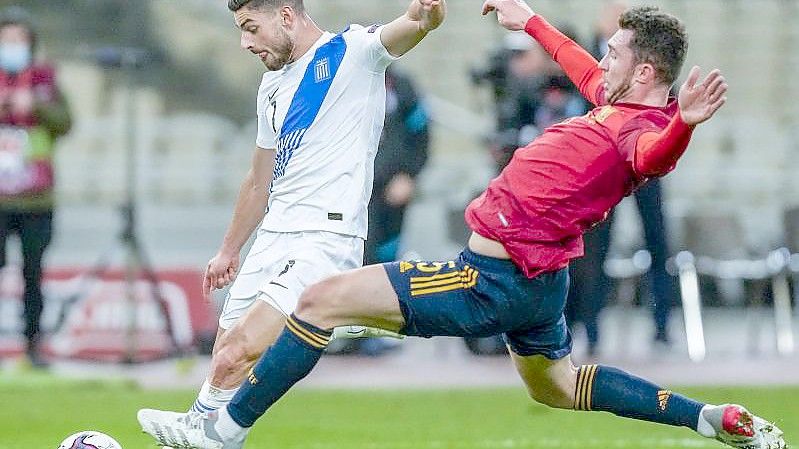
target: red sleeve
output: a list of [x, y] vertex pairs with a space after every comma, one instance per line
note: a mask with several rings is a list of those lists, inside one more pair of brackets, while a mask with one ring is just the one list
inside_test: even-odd
[[634, 170], [639, 174], [645, 177], [662, 176], [673, 170], [678, 160], [684, 153], [687, 148], [694, 128], [684, 123], [678, 111], [662, 132], [646, 131], [640, 134], [636, 140], [634, 152]]
[[526, 24], [525, 31], [540, 43], [551, 56], [563, 69], [566, 74], [578, 88], [582, 95], [592, 103], [598, 106], [605, 103], [602, 73], [597, 61], [585, 50], [550, 24], [542, 17], [536, 14]]

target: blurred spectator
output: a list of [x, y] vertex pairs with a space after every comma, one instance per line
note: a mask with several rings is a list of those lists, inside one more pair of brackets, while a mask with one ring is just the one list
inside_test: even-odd
[[429, 125], [429, 117], [410, 78], [390, 66], [386, 74], [387, 95], [386, 100], [386, 114], [384, 128], [375, 162], [375, 172], [372, 197], [369, 207], [369, 228], [365, 251], [365, 264], [383, 263], [395, 260], [405, 211], [416, 190], [416, 178], [427, 161], [430, 138]]
[[514, 42], [506, 38], [502, 46], [496, 49], [490, 54], [486, 63], [484, 66], [472, 67], [469, 71], [469, 78], [474, 86], [480, 86], [486, 84], [490, 87], [493, 95], [495, 104], [499, 103], [504, 99], [507, 94], [508, 70], [508, 62], [513, 51]]
[[617, 0], [608, 2], [601, 11], [596, 24], [591, 45], [587, 48], [598, 61], [608, 52], [608, 40], [618, 29], [618, 17], [630, 6], [624, 1]]
[[[614, 218], [613, 214], [584, 236], [585, 248], [585, 257], [572, 261], [570, 271], [572, 282], [566, 309], [567, 320], [571, 326], [582, 321], [586, 331], [589, 355], [595, 356], [599, 341], [598, 319], [611, 288], [611, 282], [604, 273], [603, 265], [608, 253], [611, 237], [611, 229]], [[646, 248], [652, 256], [652, 265], [646, 278], [651, 295], [655, 328], [654, 342], [659, 345], [669, 345], [668, 325], [675, 288], [674, 281], [666, 270], [666, 262], [670, 254], [665, 219], [662, 208], [662, 188], [659, 180], [651, 180], [635, 192], [634, 197], [642, 223]]]
[[9, 235], [18, 234], [21, 244], [25, 285], [24, 296], [24, 334], [27, 340], [27, 355], [34, 366], [45, 366], [38, 349], [41, 335], [39, 322], [43, 308], [43, 298], [41, 290], [42, 260], [44, 252], [51, 240], [54, 202], [53, 188], [54, 184], [53, 153], [55, 140], [69, 131], [71, 123], [70, 116], [63, 97], [57, 87], [54, 67], [43, 61], [36, 60], [36, 33], [28, 15], [22, 9], [10, 8], [0, 16], [0, 267], [6, 262], [6, 241]]
[[515, 149], [532, 140], [539, 132], [535, 123], [536, 113], [540, 105], [541, 97], [541, 85], [548, 72], [552, 70], [551, 59], [535, 41], [524, 32], [506, 34], [504, 45], [508, 52], [504, 95], [497, 98], [496, 110], [497, 118], [497, 132], [489, 146], [498, 173], [507, 165]]
[[[507, 164], [516, 149], [529, 143], [545, 128], [569, 117], [582, 114], [587, 110], [585, 102], [559, 67], [540, 46], [530, 36], [523, 32], [507, 34], [505, 44], [509, 52], [505, 94], [497, 103], [497, 132], [489, 147], [499, 173]], [[568, 26], [562, 27], [571, 38], [574, 34]]]
[[[595, 356], [599, 341], [599, 316], [607, 300], [611, 287], [611, 282], [605, 274], [603, 268], [610, 245], [613, 214], [608, 219], [584, 235], [585, 249], [585, 256], [572, 261], [570, 267], [572, 282], [565, 314], [571, 327], [582, 322], [586, 330], [589, 357]], [[666, 270], [666, 261], [670, 254], [665, 219], [662, 207], [662, 190], [659, 178], [655, 178], [646, 183], [633, 194], [641, 218], [646, 248], [652, 255], [652, 265], [647, 278], [651, 296], [655, 326], [654, 341], [660, 345], [669, 344], [668, 326], [675, 285]], [[597, 60], [601, 60], [608, 51], [607, 40], [618, 30], [618, 17], [628, 6], [623, 2], [612, 2], [607, 4], [601, 13], [590, 49]]]
[[[365, 246], [365, 265], [394, 261], [397, 257], [405, 211], [416, 190], [416, 178], [427, 161], [430, 138], [430, 119], [411, 79], [390, 66], [386, 74], [386, 114], [384, 127], [375, 161], [375, 174], [372, 197], [368, 208], [369, 220], [368, 236]], [[378, 355], [395, 345], [380, 339], [342, 340], [328, 352], [334, 353], [351, 353], [356, 352], [367, 355]]]

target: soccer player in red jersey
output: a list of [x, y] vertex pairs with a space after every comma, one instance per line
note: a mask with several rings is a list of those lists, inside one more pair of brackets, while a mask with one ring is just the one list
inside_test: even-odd
[[585, 115], [551, 126], [529, 145], [516, 151], [510, 164], [466, 210], [466, 219], [473, 232], [467, 246], [456, 260], [441, 262], [399, 262], [369, 266], [331, 277], [306, 289], [277, 342], [263, 355], [228, 406], [201, 419], [165, 412], [161, 420], [170, 431], [185, 434], [195, 448], [240, 449], [252, 424], [295, 383], [307, 375], [320, 358], [335, 326], [360, 325], [378, 327], [414, 336], [486, 336], [502, 333], [531, 398], [552, 407], [610, 412], [620, 416], [691, 428], [703, 436], [717, 439], [733, 447], [752, 449], [785, 449], [781, 430], [736, 404], [714, 405], [701, 403], [604, 364], [575, 367], [570, 358], [571, 340], [563, 315], [568, 283], [568, 261], [583, 254], [582, 233], [607, 216], [610, 209], [650, 178], [668, 174], [686, 149], [695, 126], [709, 119], [725, 103], [727, 84], [717, 69], [700, 81], [700, 68], [692, 68], [675, 101], [668, 94], [681, 69], [687, 46], [685, 29], [679, 20], [650, 7], [633, 8], [620, 15], [618, 32], [609, 40], [609, 54], [599, 62], [531, 10], [522, 0], [486, 0], [482, 14], [496, 11], [500, 24], [510, 30], [524, 30], [542, 44], [596, 108]]

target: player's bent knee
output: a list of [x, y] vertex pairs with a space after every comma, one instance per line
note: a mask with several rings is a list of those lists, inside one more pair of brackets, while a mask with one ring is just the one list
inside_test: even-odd
[[552, 360], [540, 355], [527, 357], [518, 356], [514, 355], [514, 360], [527, 388], [528, 394], [535, 401], [550, 407], [569, 409], [573, 408], [575, 390], [577, 378], [577, 370], [568, 356], [556, 360]]
[[241, 367], [250, 364], [260, 356], [260, 352], [256, 350], [254, 344], [248, 344], [248, 336], [238, 332], [234, 331], [225, 333], [222, 339], [220, 348], [213, 358], [213, 371], [218, 375], [225, 377], [231, 374], [241, 371]]
[[295, 313], [299, 317], [316, 325], [327, 327], [336, 325], [330, 321], [333, 319], [333, 314], [342, 304], [339, 292], [341, 290], [338, 280], [334, 277], [314, 284], [305, 289], [299, 300]]
[[229, 345], [221, 348], [212, 361], [211, 377], [218, 381], [223, 381], [234, 375], [240, 371], [242, 366], [247, 360], [246, 353], [243, 348], [233, 345]]
[[569, 409], [573, 408], [573, 402], [569, 398], [569, 394], [563, 391], [548, 389], [534, 389], [528, 388], [528, 395], [535, 401], [544, 405], [554, 408]]
[[574, 404], [573, 395], [574, 386], [569, 384], [568, 379], [550, 379], [547, 381], [543, 381], [527, 386], [528, 395], [537, 402], [550, 407], [555, 408], [572, 409]]

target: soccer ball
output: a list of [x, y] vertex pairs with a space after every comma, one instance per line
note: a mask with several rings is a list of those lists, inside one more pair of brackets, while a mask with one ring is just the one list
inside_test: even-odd
[[103, 433], [94, 431], [81, 431], [67, 437], [60, 445], [58, 449], [122, 449], [122, 446], [115, 440], [111, 437]]

